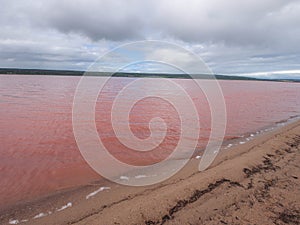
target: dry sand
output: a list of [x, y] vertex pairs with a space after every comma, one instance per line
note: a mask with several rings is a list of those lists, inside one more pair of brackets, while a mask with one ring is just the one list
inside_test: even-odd
[[[40, 224], [44, 225], [53, 224], [57, 225], [64, 224], [86, 224], [90, 225], [113, 224], [256, 224], [300, 224], [300, 120], [276, 130], [259, 136], [244, 144], [223, 151], [208, 170], [201, 172], [197, 171], [199, 160], [194, 159], [180, 172], [165, 182], [156, 185], [145, 187], [127, 187], [103, 181], [60, 193], [32, 202], [19, 205], [2, 212], [0, 216], [1, 224], [17, 223], [24, 224]], [[86, 196], [90, 193], [98, 190], [101, 186], [110, 187], [87, 199]], [[64, 205], [71, 207], [58, 211]], [[40, 214], [40, 218], [33, 219], [33, 217]]]

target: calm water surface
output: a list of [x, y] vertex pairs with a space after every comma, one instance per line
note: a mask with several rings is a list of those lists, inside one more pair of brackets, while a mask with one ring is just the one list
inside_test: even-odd
[[[87, 183], [100, 178], [86, 163], [82, 157], [77, 147], [72, 128], [72, 106], [75, 89], [81, 77], [46, 76], [0, 75], [0, 178], [0, 208], [23, 200], [30, 199], [50, 193], [54, 191]], [[251, 81], [219, 81], [224, 93], [227, 110], [227, 118], [226, 139], [236, 138], [246, 133], [251, 133], [296, 115], [300, 115], [300, 84], [294, 83], [265, 82]], [[142, 153], [138, 153], [127, 148], [116, 138], [110, 122], [110, 112], [114, 98], [124, 86], [132, 82], [134, 78], [113, 78], [107, 84], [98, 97], [96, 108], [96, 123], [99, 136], [104, 144], [115, 157], [130, 164], [141, 165], [157, 162], [168, 156], [172, 151], [178, 142], [180, 130], [180, 119], [174, 108], [167, 102], [157, 98], [148, 98], [141, 101], [133, 107], [130, 116], [130, 127], [133, 134], [141, 139], [146, 138], [150, 135], [149, 122], [153, 117], [161, 117], [167, 125], [167, 135], [163, 142], [153, 151]], [[188, 92], [198, 109], [201, 126], [201, 130], [198, 145], [199, 149], [205, 147], [210, 131], [210, 111], [205, 96], [198, 90], [192, 80], [174, 80]], [[142, 88], [136, 91], [143, 91]]]

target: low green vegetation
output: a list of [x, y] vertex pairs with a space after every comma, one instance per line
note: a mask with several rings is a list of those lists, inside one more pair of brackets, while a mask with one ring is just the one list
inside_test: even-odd
[[[47, 75], [70, 76], [80, 76], [84, 75], [91, 76], [111, 76], [110, 72], [89, 72], [85, 73], [85, 71], [65, 70], [54, 70], [32, 69], [8, 68], [0, 68], [0, 74], [7, 74], [30, 75]], [[300, 80], [294, 79], [261, 79], [257, 78], [240, 76], [220, 75], [214, 75], [214, 77], [210, 75], [204, 74], [193, 74], [193, 78], [200, 79], [210, 79], [215, 78], [221, 80], [250, 80], [265, 81], [296, 82], [300, 82]], [[117, 72], [112, 75], [114, 77], [140, 77], [163, 78], [173, 78], [188, 79], [192, 78], [187, 74], [170, 74], [164, 73], [166, 74], [152, 73], [135, 73], [121, 72]]]

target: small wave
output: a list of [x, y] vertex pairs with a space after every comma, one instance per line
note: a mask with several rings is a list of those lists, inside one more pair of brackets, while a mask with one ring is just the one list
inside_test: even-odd
[[36, 219], [47, 216], [48, 215], [52, 214], [52, 212], [50, 211], [47, 213], [42, 213], [44, 212], [37, 214], [37, 215], [32, 218], [35, 219]]
[[112, 189], [109, 187], [100, 187], [99, 189], [91, 193], [86, 196], [86, 199], [88, 199], [94, 196], [100, 192], [102, 191]]
[[234, 145], [230, 143], [230, 144], [227, 145], [227, 148], [229, 148], [233, 146]]
[[70, 202], [60, 208], [55, 211], [61, 211], [67, 208], [72, 207], [72, 202]]
[[19, 222], [19, 220], [12, 220], [14, 219], [10, 220], [7, 222], [10, 224], [18, 224]]
[[136, 175], [135, 178], [137, 179], [146, 178], [148, 176], [144, 175]]
[[9, 224], [19, 224], [19, 220], [11, 219], [10, 221], [9, 219]]
[[21, 223], [28, 222], [28, 219], [24, 219], [19, 221], [18, 219], [10, 219], [9, 222], [9, 224], [17, 224]]
[[125, 176], [120, 176], [120, 179], [123, 180], [129, 180], [129, 177]]

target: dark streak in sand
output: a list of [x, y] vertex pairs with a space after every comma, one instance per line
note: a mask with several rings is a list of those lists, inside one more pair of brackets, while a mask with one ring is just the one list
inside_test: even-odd
[[[229, 184], [229, 188], [234, 187], [240, 187], [246, 190], [249, 189], [254, 188], [253, 180], [251, 178], [247, 188], [246, 188], [238, 182], [233, 181], [229, 179], [224, 178], [213, 183], [209, 184], [207, 188], [203, 190], [196, 190], [193, 195], [186, 199], [181, 200], [177, 201], [176, 205], [169, 209], [169, 213], [164, 215], [160, 220], [149, 220], [145, 221], [145, 225], [150, 225], [165, 224], [166, 222], [175, 218], [175, 214], [184, 208], [188, 205], [197, 201], [204, 195], [209, 193], [216, 189], [225, 183]], [[276, 155], [268, 154], [262, 158], [264, 158], [263, 163], [251, 168], [244, 168], [243, 170], [247, 179], [258, 174], [273, 172], [281, 168], [275, 165], [271, 158], [275, 159], [281, 155], [286, 154], [294, 153], [296, 148], [299, 148], [300, 142], [300, 135], [298, 135], [292, 139], [292, 142], [285, 142], [288, 147], [281, 150], [277, 150]], [[278, 217], [274, 219], [274, 224], [281, 224], [277, 221], [281, 221], [287, 224], [300, 224], [300, 214], [298, 210], [294, 209], [286, 209], [282, 212], [278, 213]], [[265, 199], [269, 197], [269, 192], [271, 187], [276, 185], [278, 179], [273, 179], [264, 181], [264, 185], [261, 191], [260, 191], [255, 194], [255, 198], [260, 202], [264, 202], [264, 198]], [[229, 224], [223, 220], [218, 221], [223, 224]], [[291, 176], [295, 179], [298, 179], [298, 177]]]

